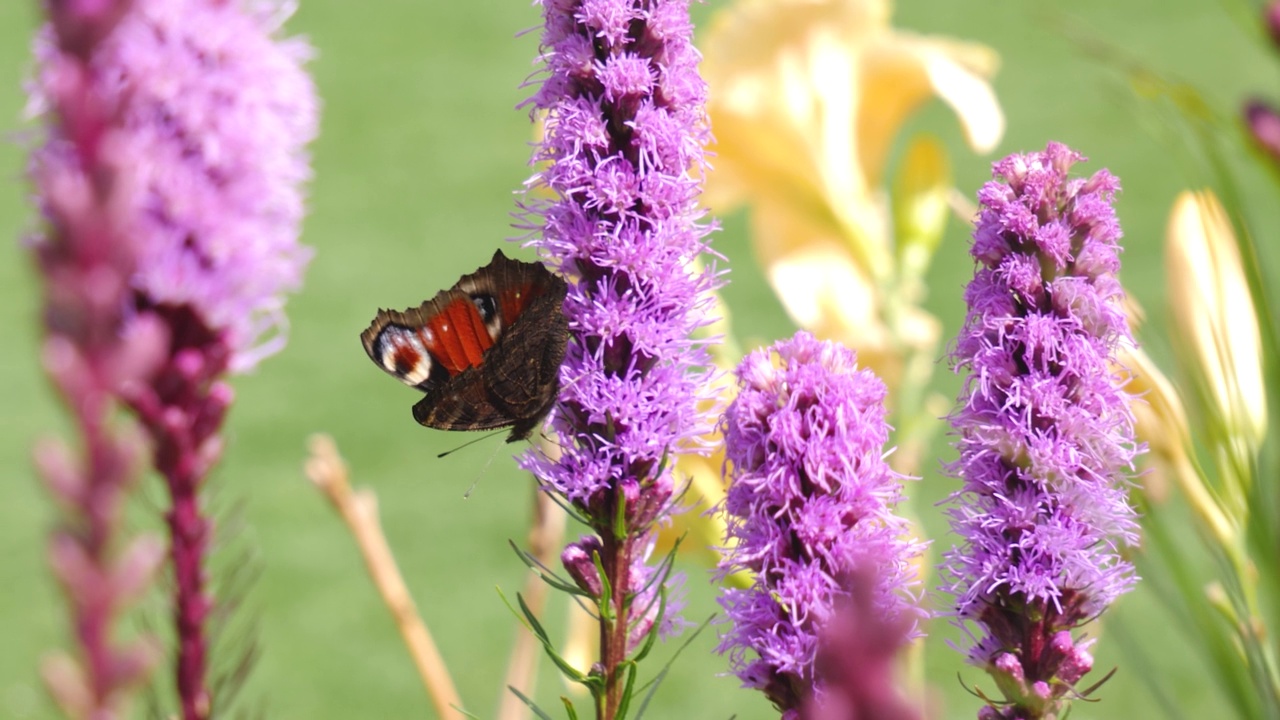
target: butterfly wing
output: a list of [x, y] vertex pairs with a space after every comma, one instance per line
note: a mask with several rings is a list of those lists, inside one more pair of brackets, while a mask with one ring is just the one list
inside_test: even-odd
[[567, 321], [561, 310], [566, 288], [561, 284], [557, 291], [544, 294], [532, 301], [526, 316], [541, 321], [517, 323], [501, 338], [494, 351], [481, 369], [486, 379], [485, 385], [494, 404], [516, 420], [508, 442], [526, 438], [548, 412], [556, 399], [559, 387], [559, 369], [565, 354], [567, 338]]
[[493, 403], [481, 381], [479, 368], [471, 368], [430, 391], [413, 406], [413, 416], [418, 423], [428, 427], [444, 430], [483, 430], [508, 426], [513, 422], [508, 414]]
[[497, 251], [489, 264], [468, 275], [417, 308], [401, 311], [379, 310], [370, 326], [360, 336], [367, 353], [383, 370], [427, 394], [414, 407], [414, 417], [421, 425], [446, 430], [479, 430], [514, 425], [509, 441], [526, 438], [553, 405], [558, 387], [558, 372], [567, 340], [567, 322], [561, 309], [567, 289], [563, 280], [547, 271], [541, 264], [514, 261]]

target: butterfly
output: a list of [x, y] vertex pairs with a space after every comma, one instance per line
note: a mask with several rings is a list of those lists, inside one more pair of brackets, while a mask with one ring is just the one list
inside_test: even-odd
[[380, 310], [360, 338], [370, 358], [385, 371], [426, 394], [413, 407], [414, 420], [427, 427], [446, 430], [481, 430], [511, 426], [508, 443], [526, 439], [553, 407], [559, 388], [559, 369], [565, 355], [568, 333], [562, 307], [567, 291], [566, 282], [540, 264], [512, 260], [498, 250], [489, 264], [459, 279], [455, 285], [417, 307], [402, 311]]

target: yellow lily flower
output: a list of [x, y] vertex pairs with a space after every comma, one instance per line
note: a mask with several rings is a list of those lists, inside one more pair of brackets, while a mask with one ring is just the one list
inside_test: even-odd
[[1261, 343], [1257, 319], [1232, 226], [1223, 206], [1210, 191], [1181, 193], [1175, 202], [1167, 229], [1166, 270], [1171, 289], [1169, 296], [1180, 357], [1186, 361], [1205, 414], [1212, 440], [1221, 454], [1224, 488], [1232, 514], [1245, 513], [1252, 465], [1266, 432], [1267, 414]]
[[708, 175], [706, 202], [720, 213], [742, 203], [751, 203], [753, 240], [769, 279], [792, 319], [800, 326], [857, 347], [861, 363], [883, 373], [898, 370], [879, 360], [895, 344], [922, 347], [936, 341], [938, 330], [934, 319], [911, 305], [893, 309], [894, 323], [885, 324], [886, 287], [901, 286], [892, 217], [884, 184], [885, 162], [894, 138], [905, 119], [932, 96], [944, 100], [957, 115], [971, 146], [980, 153], [992, 150], [1003, 133], [1004, 119], [988, 80], [997, 67], [997, 55], [984, 46], [894, 30], [890, 25], [888, 0], [741, 0], [716, 15], [704, 44], [703, 72], [709, 86], [709, 111], [716, 136], [714, 170]]

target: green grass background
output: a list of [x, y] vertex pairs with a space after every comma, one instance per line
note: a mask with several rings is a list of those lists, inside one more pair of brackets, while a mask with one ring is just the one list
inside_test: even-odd
[[[263, 574], [247, 600], [265, 650], [249, 690], [250, 704], [272, 718], [408, 718], [432, 715], [408, 658], [344, 528], [299, 471], [307, 435], [321, 430], [335, 435], [359, 484], [377, 488], [387, 533], [427, 622], [435, 633], [469, 709], [486, 718], [493, 712], [514, 623], [493, 589], [514, 593], [525, 577], [506, 541], [524, 538], [530, 488], [496, 438], [440, 460], [435, 455], [467, 438], [425, 430], [409, 419], [413, 395], [370, 366], [356, 338], [378, 306], [412, 306], [485, 261], [511, 230], [512, 193], [528, 174], [528, 115], [515, 109], [535, 54], [536, 34], [516, 35], [539, 21], [526, 0], [480, 2], [304, 0], [291, 28], [308, 36], [319, 51], [312, 68], [324, 103], [304, 241], [317, 249], [304, 290], [291, 301], [292, 336], [287, 350], [235, 384], [238, 398], [227, 427], [228, 451], [214, 481], [220, 506], [242, 501], [249, 524], [234, 544], [254, 547]], [[1147, 64], [1203, 88], [1214, 111], [1231, 118], [1247, 92], [1280, 93], [1277, 56], [1266, 48], [1242, 0], [1082, 0], [1060, 15], [1045, 4], [989, 0], [912, 0], [897, 9], [898, 26], [988, 43], [1005, 61], [995, 85], [1010, 122], [998, 155], [1062, 139], [1092, 158], [1085, 170], [1108, 166], [1125, 185], [1117, 208], [1127, 235], [1124, 280], [1152, 316], [1146, 346], [1169, 369], [1161, 248], [1167, 210], [1179, 189], [1203, 185], [1188, 157], [1109, 65], [1088, 59], [1062, 35], [1064, 18]], [[0, 346], [0, 466], [5, 484], [0, 522], [0, 719], [56, 718], [35, 673], [41, 653], [68, 644], [64, 608], [44, 564], [44, 542], [54, 514], [30, 467], [32, 442], [63, 427], [63, 415], [38, 368], [38, 286], [19, 238], [33, 226], [20, 146], [30, 129], [20, 118], [35, 2], [0, 2], [0, 133], [0, 238], [0, 312], [6, 337]], [[1148, 586], [1123, 599], [1102, 633], [1097, 668], [1121, 667], [1097, 704], [1078, 703], [1073, 718], [1161, 717], [1132, 663], [1109, 638], [1113, 627], [1139, 639], [1188, 717], [1223, 717], [1211, 684]], [[737, 690], [709, 632], [692, 645], [660, 692], [650, 718], [776, 718], [759, 694]], [[714, 241], [733, 269], [726, 295], [744, 341], [766, 341], [792, 332], [753, 264], [740, 215], [727, 217]], [[960, 291], [970, 272], [964, 228], [953, 222], [932, 273], [929, 305], [953, 336], [961, 317]], [[977, 706], [956, 681], [960, 657], [944, 645], [956, 632], [936, 621], [926, 657], [938, 717], [972, 718]], [[987, 176], [991, 159], [969, 155], [947, 110], [935, 104], [910, 121], [909, 130], [937, 132], [954, 149], [957, 186], [970, 195]], [[931, 461], [912, 493], [939, 550], [951, 543], [932, 503], [953, 487]], [[1244, 166], [1245, 187], [1260, 227], [1277, 228], [1274, 189]], [[700, 619], [716, 609], [705, 570], [689, 565], [690, 618]], [[162, 496], [150, 477], [134, 518], [140, 528], [153, 524]], [[553, 703], [559, 681], [544, 668], [538, 698]], [[952, 396], [956, 380], [943, 370], [936, 389]], [[694, 10], [701, 23], [722, 4], [714, 0]], [[151, 623], [164, 623], [155, 597], [147, 602]], [[990, 689], [991, 683], [970, 667], [963, 678]], [[1276, 252], [1267, 246], [1268, 277], [1277, 277]], [[563, 607], [551, 605], [551, 625], [558, 626]]]

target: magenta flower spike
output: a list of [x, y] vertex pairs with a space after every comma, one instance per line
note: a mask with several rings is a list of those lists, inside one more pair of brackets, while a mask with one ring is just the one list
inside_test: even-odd
[[[855, 353], [834, 342], [821, 342], [802, 330], [793, 338], [750, 353], [738, 367], [739, 393], [726, 411], [723, 422], [726, 453], [728, 549], [719, 569], [722, 576], [749, 570], [755, 578], [750, 589], [724, 588], [720, 600], [733, 624], [720, 643], [745, 687], [760, 689], [788, 720], [799, 718], [803, 703], [832, 707], [823, 701], [826, 680], [815, 669], [821, 642], [841, 608], [863, 598], [885, 624], [906, 624], [896, 632], [900, 637], [916, 635], [915, 622], [923, 616], [910, 591], [915, 576], [910, 564], [924, 546], [908, 538], [908, 524], [892, 512], [901, 495], [901, 479], [884, 460], [889, 430], [885, 417], [885, 385], [872, 371], [857, 368]], [[903, 643], [886, 641], [892, 648], [858, 648], [868, 666], [887, 676], [893, 650]], [[833, 667], [844, 692], [863, 697], [866, 693], [846, 685], [843, 668]], [[893, 637], [894, 632], [863, 625], [863, 630]]]
[[1137, 581], [1131, 564], [1121, 557], [1119, 545], [1136, 543], [1135, 514], [1126, 497], [1136, 452], [1131, 399], [1122, 388], [1127, 378], [1113, 370], [1118, 345], [1131, 341], [1117, 278], [1120, 229], [1111, 203], [1120, 183], [1104, 169], [1087, 179], [1068, 177], [1069, 168], [1085, 158], [1063, 145], [1051, 142], [1043, 152], [1009, 156], [993, 165], [995, 179], [982, 187], [972, 250], [978, 269], [965, 294], [969, 312], [952, 355], [953, 366], [968, 376], [952, 419], [960, 458], [950, 469], [965, 485], [949, 499], [951, 525], [964, 544], [946, 553], [942, 570], [955, 600], [956, 622], [973, 637], [968, 660], [991, 673], [1008, 704], [985, 707], [980, 718], [1061, 718], [1078, 680], [1091, 669], [1090, 644], [1072, 633], [1102, 612]]
[[[205, 568], [212, 528], [199, 491], [221, 452], [220, 428], [233, 394], [223, 379], [228, 372], [246, 370], [284, 345], [283, 295], [298, 287], [310, 252], [297, 242], [304, 205], [300, 185], [310, 174], [304, 147], [316, 133], [317, 102], [311, 80], [301, 67], [310, 52], [305, 42], [273, 38], [292, 8], [286, 3], [203, 0], [135, 0], [114, 31], [85, 58], [107, 101], [120, 103], [119, 133], [128, 147], [130, 201], [122, 228], [136, 254], [127, 313], [137, 321], [165, 327], [168, 340], [159, 368], [145, 378], [121, 385], [119, 393], [137, 414], [151, 438], [155, 465], [167, 482], [173, 504], [167, 514], [175, 579], [176, 681], [184, 720], [210, 718], [216, 700], [210, 693], [206, 621], [215, 603], [208, 590]], [[52, 96], [57, 77], [49, 69], [51, 46], [37, 45], [43, 68], [37, 78], [33, 101], [38, 106]], [[51, 144], [36, 160], [45, 172], [58, 172], [71, 160]]]
[[562, 452], [554, 459], [534, 449], [520, 460], [546, 490], [565, 498], [598, 536], [565, 552], [570, 572], [584, 588], [602, 587], [586, 559], [598, 555], [614, 610], [601, 623], [602, 717], [615, 717], [623, 689], [619, 670], [636, 643], [653, 628], [671, 632], [679, 626], [670, 592], [659, 598], [664, 582], [647, 563], [652, 527], [668, 513], [680, 490], [671, 472], [675, 454], [704, 451], [697, 439], [712, 427], [710, 405], [709, 358], [691, 333], [710, 323], [711, 290], [717, 283], [715, 271], [695, 266], [709, 229], [697, 204], [707, 131], [703, 105], [705, 86], [699, 76], [686, 0], [544, 0], [542, 54], [546, 75], [528, 104], [545, 114], [545, 135], [533, 159], [539, 169], [527, 185], [551, 195], [546, 201], [531, 195], [527, 208], [534, 246], [570, 284], [564, 308], [571, 335], [550, 427]]
[[63, 514], [50, 539], [49, 562], [68, 602], [76, 656], [57, 655], [43, 665], [44, 675], [52, 696], [67, 717], [106, 720], [127, 717], [130, 692], [146, 680], [157, 657], [152, 641], [121, 640], [117, 619], [145, 590], [164, 557], [163, 543], [151, 536], [128, 537], [122, 518], [128, 494], [138, 477], [144, 448], [127, 424], [115, 418], [118, 388], [147, 377], [161, 357], [164, 337], [155, 324], [130, 323], [126, 310], [132, 292], [128, 284], [136, 266], [135, 249], [124, 229], [129, 198], [126, 139], [118, 121], [128, 102], [104, 92], [109, 83], [88, 61], [104, 42], [110, 42], [129, 2], [46, 3], [50, 29], [42, 38], [46, 145], [31, 157], [32, 180], [47, 226], [31, 245], [44, 283], [42, 360], [47, 374], [68, 408], [80, 446], [74, 450], [54, 441], [42, 441], [34, 453], [37, 467]]

